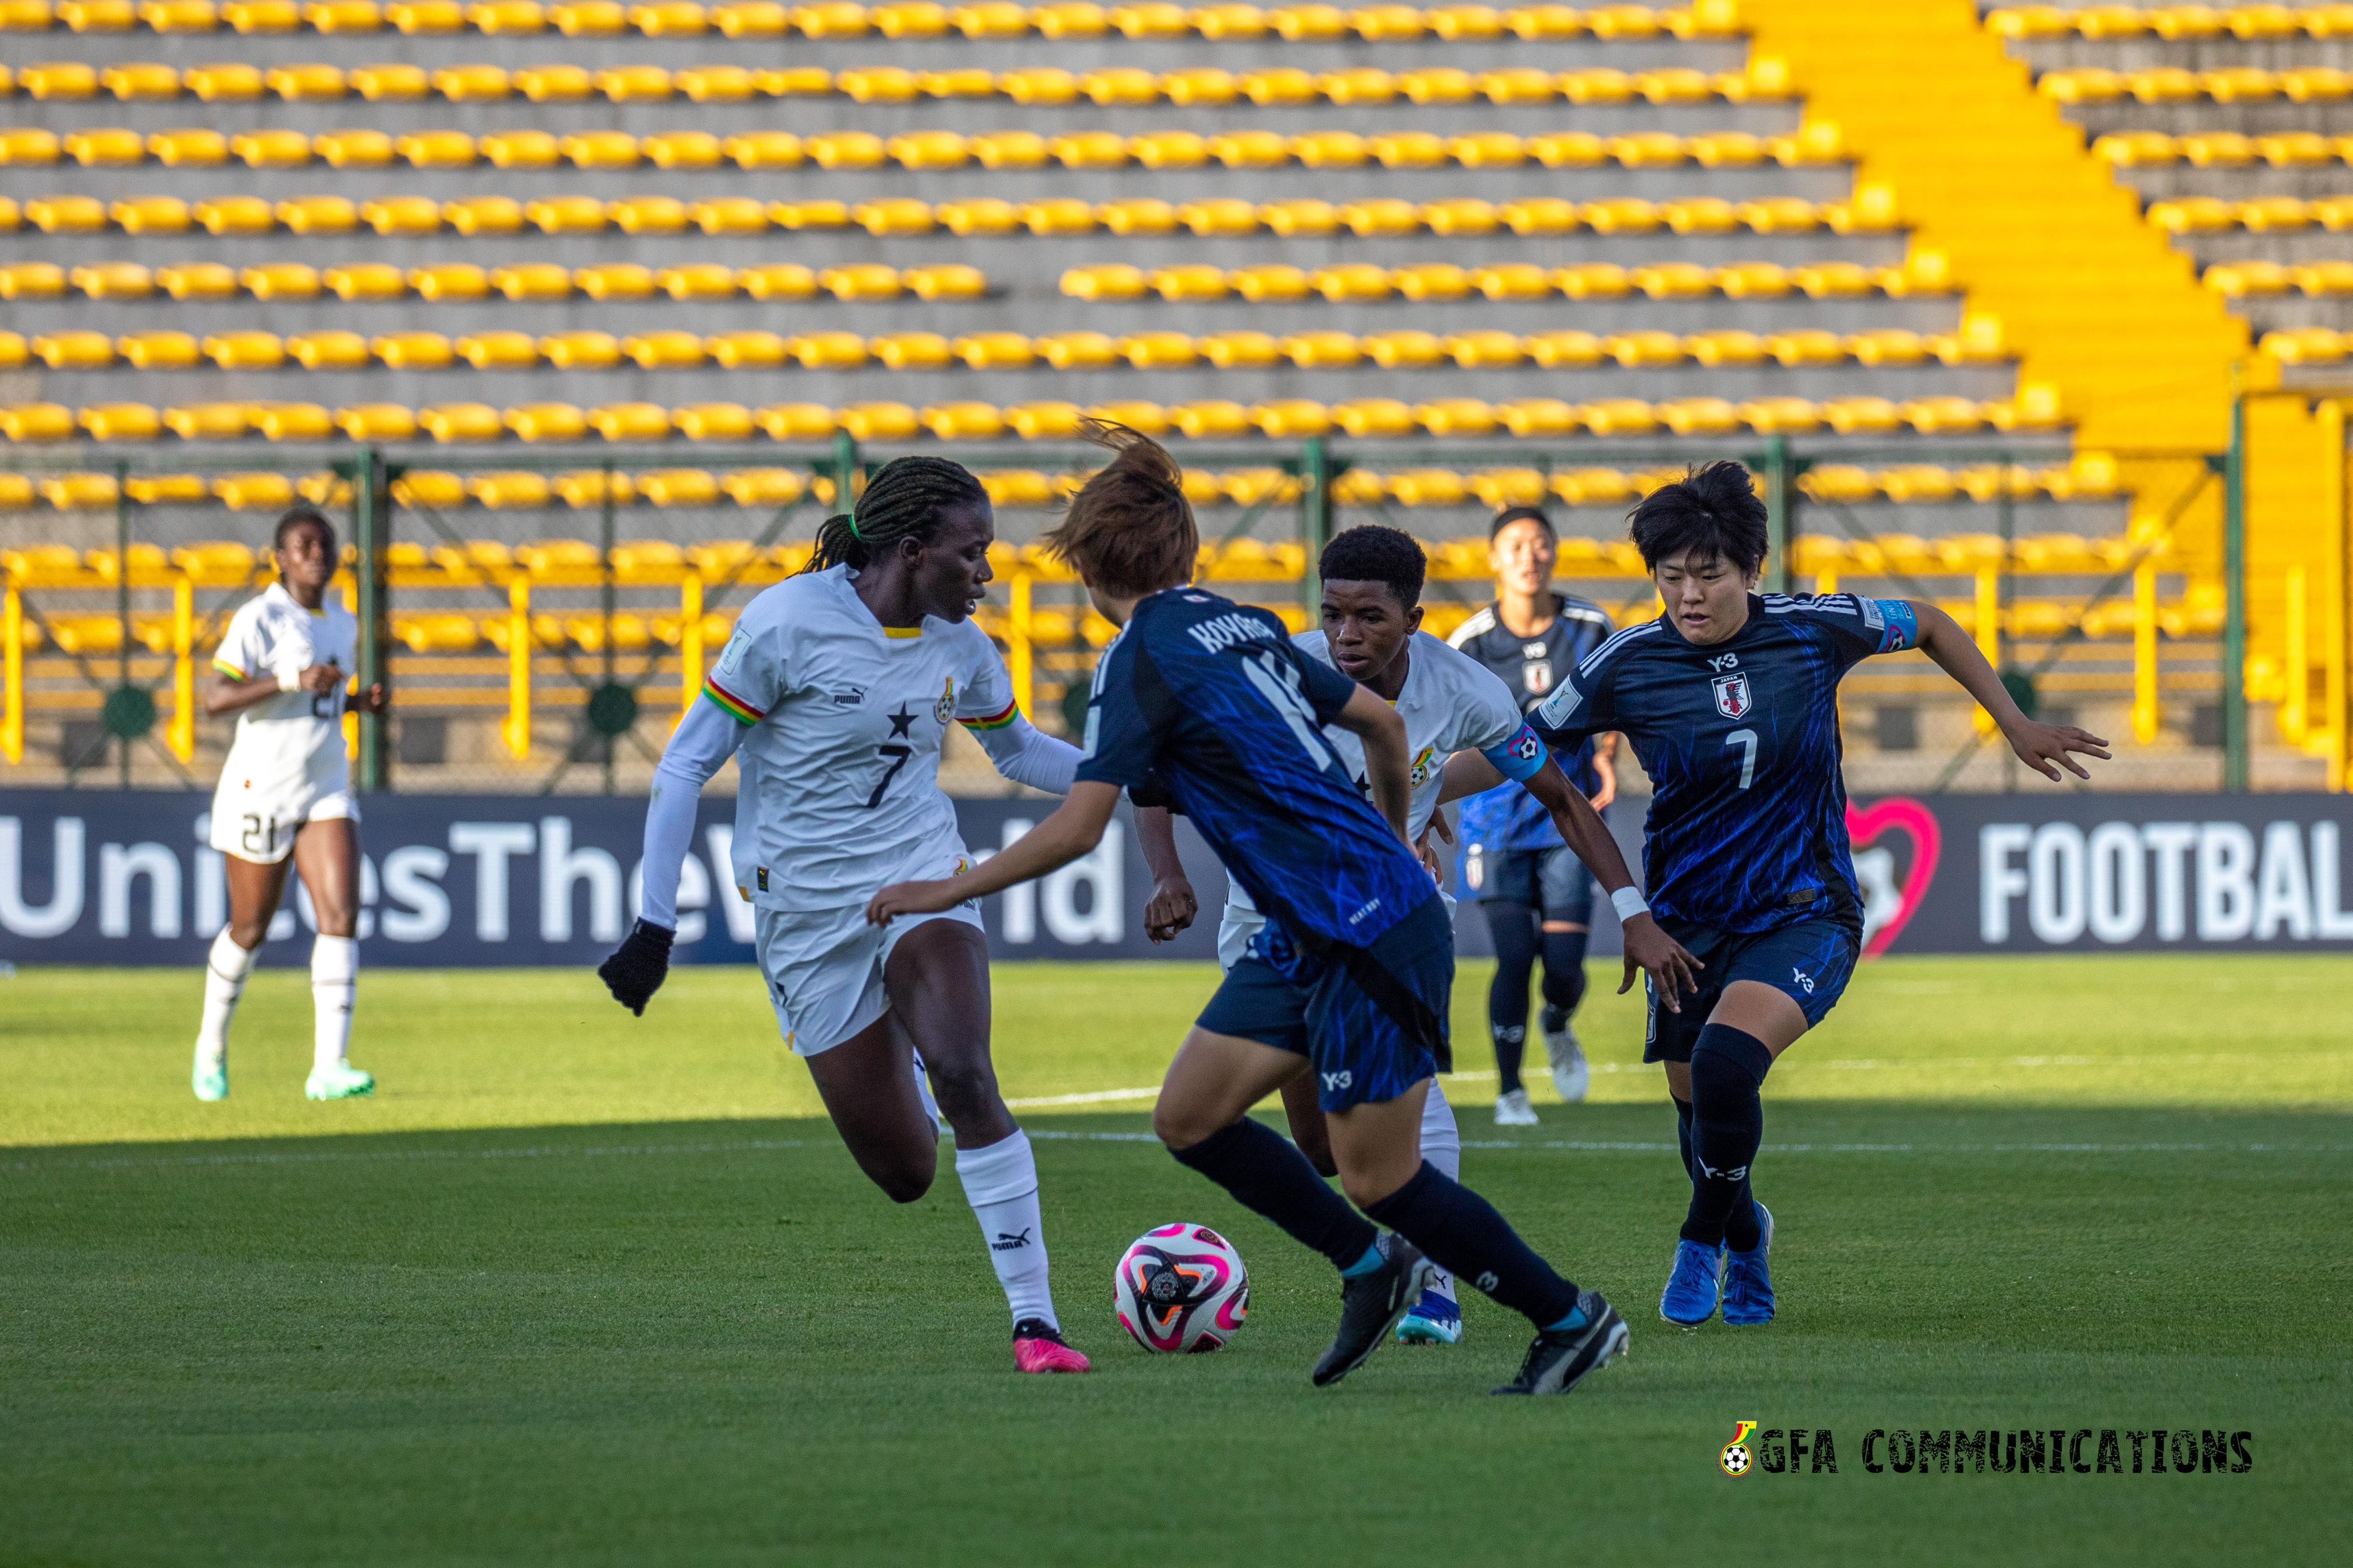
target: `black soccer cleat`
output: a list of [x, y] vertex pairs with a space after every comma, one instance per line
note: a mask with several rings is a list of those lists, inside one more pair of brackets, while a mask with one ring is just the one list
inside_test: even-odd
[[1318, 1362], [1313, 1373], [1313, 1384], [1321, 1387], [1335, 1384], [1364, 1363], [1390, 1335], [1398, 1322], [1419, 1298], [1433, 1271], [1433, 1265], [1409, 1242], [1393, 1233], [1382, 1235], [1375, 1244], [1385, 1258], [1381, 1268], [1355, 1278], [1343, 1277], [1343, 1314], [1335, 1340]]
[[1491, 1391], [1497, 1395], [1565, 1394], [1587, 1375], [1627, 1353], [1630, 1332], [1622, 1318], [1599, 1292], [1588, 1290], [1579, 1294], [1578, 1306], [1588, 1320], [1583, 1326], [1565, 1331], [1539, 1331], [1513, 1382]]

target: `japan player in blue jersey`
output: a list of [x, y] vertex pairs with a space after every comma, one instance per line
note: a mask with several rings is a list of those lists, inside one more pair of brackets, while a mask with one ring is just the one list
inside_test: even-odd
[[[1487, 1005], [1499, 1078], [1494, 1120], [1504, 1126], [1538, 1123], [1520, 1076], [1529, 1019], [1529, 982], [1541, 956], [1543, 1002], [1539, 1023], [1555, 1089], [1566, 1103], [1582, 1101], [1589, 1087], [1589, 1068], [1571, 1022], [1585, 991], [1584, 960], [1590, 931], [1593, 882], [1583, 866], [1566, 847], [1546, 809], [1525, 791], [1500, 787], [1466, 799], [1461, 810], [1461, 884], [1479, 902], [1497, 958]], [[1550, 518], [1538, 507], [1512, 507], [1500, 511], [1490, 524], [1488, 552], [1496, 597], [1471, 616], [1448, 640], [1505, 682], [1526, 712], [1615, 628], [1599, 605], [1553, 589], [1557, 538]], [[1604, 812], [1615, 796], [1615, 734], [1603, 733], [1555, 759], [1570, 782]]]
[[1767, 549], [1767, 510], [1740, 464], [1719, 461], [1651, 493], [1631, 513], [1631, 537], [1653, 576], [1666, 613], [1604, 642], [1535, 710], [1534, 722], [1556, 745], [1611, 729], [1627, 736], [1654, 785], [1644, 846], [1646, 895], [1662, 925], [1705, 964], [1696, 994], [1681, 1005], [1654, 984], [1645, 1060], [1664, 1063], [1693, 1194], [1660, 1310], [1668, 1321], [1696, 1328], [1721, 1309], [1727, 1324], [1768, 1323], [1776, 1310], [1768, 1263], [1774, 1219], [1752, 1194], [1750, 1173], [1763, 1133], [1759, 1089], [1774, 1059], [1834, 1007], [1861, 954], [1862, 910], [1847, 835], [1836, 690], [1843, 673], [1867, 657], [1917, 647], [1989, 712], [2017, 755], [2046, 777], [2089, 776], [2072, 753], [2107, 758], [2106, 742], [2076, 728], [2039, 723], [2022, 712], [1968, 636], [1934, 604], [1839, 595], [1797, 598], [1754, 592]]
[[[1434, 1261], [1531, 1320], [1535, 1339], [1506, 1394], [1561, 1393], [1624, 1351], [1627, 1328], [1605, 1298], [1561, 1278], [1487, 1202], [1422, 1159], [1418, 1132], [1432, 1075], [1446, 1063], [1453, 939], [1438, 889], [1404, 837], [1410, 787], [1403, 721], [1381, 698], [1293, 645], [1278, 617], [1190, 586], [1199, 540], [1173, 458], [1133, 431], [1100, 429], [1115, 458], [1083, 487], [1047, 546], [1077, 569], [1096, 608], [1123, 628], [1097, 669], [1078, 778], [1061, 809], [987, 862], [948, 879], [886, 887], [869, 904], [874, 921], [944, 908], [1048, 873], [1096, 846], [1124, 790], [1186, 814], [1268, 921], [1181, 1046], [1155, 1109], [1155, 1129], [1176, 1157], [1334, 1263], [1343, 1276], [1341, 1327], [1314, 1372], [1318, 1386], [1335, 1383], [1370, 1356], [1419, 1295]], [[1303, 1070], [1314, 1070], [1346, 1200], [1329, 1187], [1297, 1147], [1246, 1112]], [[1569, 828], [1606, 886], [1630, 889], [1631, 880], [1598, 816], [1578, 798]], [[1683, 976], [1685, 958], [1646, 917], [1629, 921], [1629, 941], [1668, 976]], [[1329, 724], [1362, 742], [1371, 804], [1324, 736]]]

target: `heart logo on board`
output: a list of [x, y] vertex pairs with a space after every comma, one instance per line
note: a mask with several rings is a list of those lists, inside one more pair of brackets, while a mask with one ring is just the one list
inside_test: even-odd
[[[1916, 911], [1936, 875], [1941, 850], [1941, 830], [1933, 811], [1917, 800], [1897, 797], [1882, 801], [1864, 811], [1848, 804], [1846, 819], [1865, 904], [1864, 957], [1875, 957], [1891, 946]], [[1900, 884], [1895, 880], [1894, 850], [1878, 844], [1890, 831], [1907, 835], [1911, 847], [1910, 865]]]

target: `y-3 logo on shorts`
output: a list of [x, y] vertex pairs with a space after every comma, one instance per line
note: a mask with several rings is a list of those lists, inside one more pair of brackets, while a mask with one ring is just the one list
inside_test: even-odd
[[1353, 1086], [1353, 1073], [1349, 1069], [1337, 1072], [1327, 1072], [1321, 1075], [1324, 1086], [1328, 1090], [1345, 1090]]
[[1815, 983], [1813, 978], [1801, 969], [1793, 968], [1793, 982], [1798, 984], [1810, 996], [1815, 991]]
[[990, 1244], [993, 1250], [1014, 1250], [1023, 1248], [1030, 1244], [1031, 1228], [1026, 1228], [1018, 1233], [997, 1233]]

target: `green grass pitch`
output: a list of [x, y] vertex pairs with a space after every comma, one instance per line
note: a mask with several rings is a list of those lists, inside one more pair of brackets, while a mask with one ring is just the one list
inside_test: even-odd
[[[2353, 1184], [2353, 966], [2335, 959], [1881, 962], [1772, 1075], [1757, 1185], [1779, 1217], [1780, 1321], [1765, 1331], [1672, 1331], [1654, 1312], [1683, 1199], [1669, 1115], [1631, 999], [1598, 994], [1585, 1012], [1595, 1098], [1517, 1135], [1491, 1125], [1492, 1076], [1456, 1078], [1471, 1180], [1570, 1274], [1611, 1294], [1634, 1327], [1630, 1357], [1565, 1400], [1490, 1401], [1525, 1343], [1517, 1320], [1474, 1299], [1462, 1347], [1387, 1351], [1336, 1391], [1307, 1384], [1335, 1305], [1330, 1271], [1166, 1157], [1147, 1137], [1145, 1094], [1213, 976], [1189, 966], [1000, 967], [995, 1000], [1001, 1079], [1038, 1142], [1059, 1302], [1093, 1376], [1025, 1380], [1011, 1373], [1004, 1310], [951, 1171], [921, 1203], [896, 1209], [857, 1176], [745, 972], [682, 971], [640, 1022], [614, 1008], [586, 973], [369, 973], [353, 1055], [385, 1085], [372, 1102], [305, 1103], [310, 998], [301, 973], [263, 973], [238, 1019], [230, 1102], [200, 1107], [185, 1089], [199, 980], [193, 973], [27, 972], [0, 982], [0, 1563], [1364, 1563], [1987, 1562], [2340, 1562], [2353, 1511], [2347, 1242]], [[1871, 1429], [2248, 1430], [2245, 1474], [1868, 1474], [1861, 1444]], [[1226, 1229], [1252, 1268], [1252, 1316], [1230, 1350], [1200, 1359], [1150, 1357], [1124, 1340], [1108, 1307], [1111, 1262], [1147, 1226], [1185, 1217]], [[1834, 1432], [1837, 1471], [1724, 1476], [1716, 1458], [1738, 1422]], [[1456, 1002], [1464, 1067], [1483, 1067], [1482, 968], [1465, 966]]]

